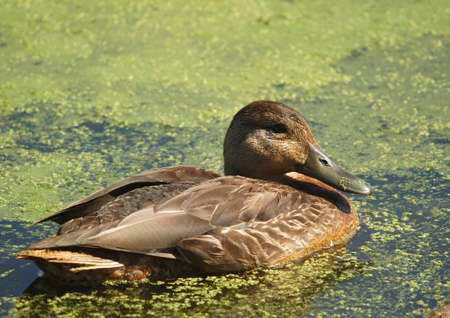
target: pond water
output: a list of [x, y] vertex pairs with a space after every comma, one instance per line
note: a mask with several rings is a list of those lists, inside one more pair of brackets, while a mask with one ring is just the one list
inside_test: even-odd
[[[0, 316], [30, 317], [71, 316], [276, 317], [423, 317], [450, 297], [449, 287], [450, 85], [450, 7], [447, 1], [341, 1], [335, 8], [325, 1], [208, 2], [199, 7], [185, 2], [65, 1], [3, 1], [0, 5], [0, 209]], [[33, 263], [15, 260], [14, 254], [34, 240], [48, 236], [56, 229], [52, 224], [30, 227], [31, 222], [119, 178], [150, 168], [180, 164], [192, 164], [218, 171], [222, 170], [222, 139], [233, 112], [246, 104], [257, 99], [280, 100], [305, 114], [323, 148], [347, 169], [363, 177], [376, 189], [371, 197], [352, 197], [361, 217], [362, 228], [346, 249], [314, 257], [301, 264], [290, 264], [281, 270], [258, 270], [242, 274], [141, 283], [106, 284], [98, 289], [56, 289], [44, 281]]]

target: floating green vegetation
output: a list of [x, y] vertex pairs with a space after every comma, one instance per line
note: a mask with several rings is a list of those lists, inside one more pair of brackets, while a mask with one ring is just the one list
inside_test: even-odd
[[[449, 297], [448, 241], [450, 130], [450, 44], [447, 1], [342, 1], [332, 8], [327, 1], [302, 2], [278, 1], [224, 3], [208, 2], [197, 8], [186, 2], [58, 1], [3, 1], [0, 5], [0, 192], [0, 285], [9, 287], [0, 291], [0, 315], [30, 316], [199, 316], [284, 317], [299, 316], [330, 317], [355, 316], [373, 317], [422, 316]], [[25, 296], [17, 297], [37, 274], [30, 263], [15, 261], [13, 254], [28, 243], [51, 232], [53, 227], [27, 228], [28, 223], [118, 178], [150, 168], [185, 163], [220, 171], [223, 134], [234, 111], [255, 99], [278, 99], [300, 110], [307, 116], [324, 149], [350, 170], [369, 177], [376, 190], [373, 197], [356, 202], [362, 219], [362, 229], [346, 251], [315, 257], [302, 265], [293, 264], [282, 270], [266, 270], [237, 275], [103, 287], [98, 290], [55, 290], [38, 281]]]
[[75, 109], [69, 112], [86, 114], [98, 110], [109, 117], [129, 122], [161, 121], [168, 124], [199, 126], [199, 118], [211, 118], [215, 113], [223, 118], [248, 101], [273, 95], [271, 85], [283, 83], [311, 91], [333, 81], [345, 81], [349, 76], [337, 71], [332, 65], [356, 48], [377, 45], [395, 45], [429, 32], [440, 33], [449, 31], [447, 1], [420, 2], [396, 1], [373, 1], [357, 4], [351, 1], [341, 1], [339, 5], [331, 6], [325, 1], [316, 1], [312, 4], [286, 1], [211, 3], [195, 6], [184, 1], [160, 2], [85, 1], [52, 3], [44, 0], [32, 1], [7, 1], [2, 3], [0, 56], [3, 62], [0, 67], [1, 91], [4, 112], [15, 111], [35, 100], [57, 102]]
[[[86, 292], [67, 292], [53, 294], [51, 289], [44, 283], [34, 288], [32, 295], [22, 297], [17, 301], [13, 314], [18, 317], [55, 316], [59, 315], [82, 316], [96, 312], [103, 317], [129, 316], [164, 317], [172, 316], [181, 317], [208, 317], [227, 316], [242, 317], [246, 316], [257, 317], [301, 316], [305, 314], [313, 297], [320, 292], [333, 286], [338, 282], [348, 279], [363, 270], [364, 266], [353, 257], [343, 251], [339, 251], [334, 255], [325, 255], [313, 258], [300, 266], [292, 264], [280, 270], [261, 270], [238, 275], [213, 276], [204, 278], [185, 278], [170, 282], [149, 282], [136, 284], [124, 283], [109, 283], [94, 291]], [[290, 281], [303, 283], [301, 284], [286, 284]]]

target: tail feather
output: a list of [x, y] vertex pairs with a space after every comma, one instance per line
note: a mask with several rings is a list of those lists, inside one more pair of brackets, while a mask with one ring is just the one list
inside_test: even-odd
[[42, 261], [50, 263], [73, 265], [69, 270], [73, 272], [77, 272], [86, 270], [105, 269], [120, 268], [125, 266], [123, 264], [110, 259], [95, 256], [88, 254], [77, 252], [60, 250], [46, 249], [29, 249], [20, 252], [17, 256], [18, 259], [30, 259], [36, 261]]

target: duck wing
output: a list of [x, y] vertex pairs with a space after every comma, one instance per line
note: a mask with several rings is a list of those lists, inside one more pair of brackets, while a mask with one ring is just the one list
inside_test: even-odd
[[[282, 185], [273, 185], [272, 189], [264, 193], [257, 193], [244, 202], [244, 207], [240, 211], [238, 220], [249, 220], [240, 224], [235, 220], [232, 226], [224, 227], [216, 227], [210, 231], [193, 237], [185, 238], [177, 243], [177, 251], [184, 258], [205, 272], [214, 273], [220, 273], [240, 271], [260, 266], [272, 266], [284, 263], [290, 260], [304, 259], [322, 250], [342, 246], [349, 241], [359, 228], [359, 217], [348, 201], [344, 197], [350, 209], [343, 211], [327, 196], [321, 197], [307, 193]], [[213, 218], [218, 214], [214, 213]]]
[[53, 221], [60, 224], [65, 223], [72, 219], [83, 217], [99, 210], [101, 207], [117, 198], [117, 197], [139, 188], [164, 184], [171, 184], [183, 182], [189, 182], [196, 184], [219, 176], [218, 174], [191, 166], [177, 166], [158, 169], [147, 170], [135, 176], [131, 176], [108, 187], [99, 190], [84, 198], [69, 205], [60, 211], [44, 218], [34, 224], [49, 221]]
[[[280, 208], [279, 201], [293, 190], [288, 187], [271, 183], [240, 177], [221, 177], [197, 185], [172, 198], [161, 203], [132, 213], [124, 218], [89, 228], [72, 231], [33, 244], [30, 249], [57, 248], [79, 246], [92, 247], [146, 254], [151, 254], [158, 250], [176, 247], [181, 240], [204, 234], [218, 228], [245, 227], [256, 221], [263, 221], [271, 219], [286, 208], [286, 204]], [[293, 200], [283, 200], [287, 203]]]

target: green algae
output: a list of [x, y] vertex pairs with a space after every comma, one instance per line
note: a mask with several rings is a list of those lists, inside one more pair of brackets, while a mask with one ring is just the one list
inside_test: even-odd
[[[329, 6], [326, 1], [315, 1], [314, 4], [287, 2], [208, 3], [201, 6], [193, 6], [183, 1], [164, 3], [105, 1], [85, 2], [7, 1], [2, 4], [1, 18], [2, 46], [0, 56], [2, 60], [0, 89], [5, 111], [15, 111], [18, 105], [25, 105], [30, 99], [47, 100], [64, 103], [71, 98], [77, 99], [77, 108], [85, 112], [99, 110], [110, 118], [120, 119], [128, 122], [153, 120], [176, 125], [198, 125], [198, 118], [217, 114], [222, 117], [232, 114], [236, 108], [250, 100], [272, 96], [271, 85], [280, 83], [297, 86], [309, 91], [334, 81], [345, 81], [347, 77], [337, 71], [332, 65], [356, 48], [378, 45], [394, 45], [426, 33], [440, 33], [449, 31], [446, 1], [420, 2], [370, 2], [359, 5], [347, 0], [336, 6]], [[167, 106], [176, 111], [166, 114]]]
[[[110, 283], [95, 291], [86, 293], [76, 292], [66, 293], [49, 296], [49, 288], [43, 283], [32, 296], [24, 296], [17, 302], [13, 314], [18, 317], [67, 315], [76, 316], [88, 314], [95, 312], [102, 317], [118, 316], [137, 317], [143, 316], [154, 317], [168, 316], [185, 317], [249, 316], [254, 317], [271, 317], [304, 315], [313, 297], [318, 293], [333, 286], [336, 282], [346, 280], [363, 271], [364, 266], [353, 257], [343, 251], [332, 256], [326, 255], [316, 257], [306, 262], [301, 266], [291, 265], [279, 270], [264, 270], [250, 272], [240, 275], [228, 275], [216, 277], [178, 279], [172, 282], [150, 282], [138, 284], [122, 283]], [[285, 283], [291, 280], [302, 281], [301, 285]], [[288, 303], [280, 302], [280, 294]], [[82, 308], [76, 305], [83, 302]]]
[[154, 167], [188, 163], [220, 171], [222, 139], [229, 119], [238, 108], [253, 100], [267, 98], [280, 100], [304, 112], [324, 149], [350, 170], [369, 177], [376, 190], [373, 197], [356, 201], [362, 220], [362, 229], [345, 252], [317, 257], [302, 265], [291, 265], [285, 269], [219, 277], [183, 279], [165, 283], [151, 282], [141, 285], [107, 286], [97, 291], [39, 291], [20, 297], [14, 287], [0, 297], [0, 315], [8, 314], [21, 317], [54, 315], [75, 316], [211, 316], [288, 317], [294, 316], [335, 317], [353, 316], [376, 317], [399, 316], [422, 316], [449, 296], [448, 258], [449, 166], [450, 45], [447, 2], [441, 1], [371, 1], [363, 3], [344, 1], [332, 8], [327, 2], [252, 2], [229, 4], [209, 3], [197, 8], [183, 2], [159, 3], [106, 1], [86, 2], [4, 1], [0, 6], [0, 215], [7, 223], [1, 229], [0, 282], [12, 287], [20, 274], [33, 270], [29, 263], [11, 262], [14, 252], [52, 230], [47, 228], [28, 229], [15, 220], [30, 222], [77, 198], [124, 176]]
[[[210, 4], [197, 8], [182, 3], [166, 5], [161, 9], [162, 4], [96, 2], [90, 5], [63, 3], [54, 4], [43, 1], [7, 1], [2, 3], [0, 31], [0, 59], [0, 99], [2, 122], [0, 148], [6, 160], [2, 165], [2, 184], [26, 183], [23, 191], [6, 190], [0, 197], [0, 209], [28, 221], [39, 213], [62, 207], [57, 201], [68, 202], [113, 179], [151, 167], [187, 162], [215, 169], [220, 168], [220, 151], [223, 132], [231, 114], [239, 107], [255, 99], [267, 98], [284, 100], [296, 106], [305, 101], [304, 111], [312, 120], [327, 125], [317, 133], [328, 150], [352, 168], [365, 172], [371, 167], [386, 163], [385, 169], [393, 169], [391, 158], [399, 158], [394, 162], [407, 163], [416, 142], [411, 136], [424, 136], [449, 129], [442, 116], [431, 119], [421, 114], [441, 111], [448, 89], [446, 79], [436, 78], [441, 68], [433, 54], [444, 54], [448, 48], [439, 37], [425, 45], [412, 40], [422, 35], [448, 32], [444, 2], [387, 5], [380, 2], [362, 5], [347, 3], [331, 8], [320, 2], [313, 4], [274, 3], [248, 4], [238, 7]], [[38, 186], [33, 190], [29, 184], [40, 184], [37, 177], [29, 183], [8, 171], [26, 169], [26, 165], [48, 160], [74, 162], [78, 155], [81, 167], [59, 175], [59, 189], [46, 191], [51, 198], [46, 206], [29, 206], [39, 201]], [[105, 139], [111, 134], [119, 135], [120, 128], [140, 130], [141, 138], [120, 140], [113, 135], [103, 150], [95, 141], [96, 134]], [[442, 160], [432, 154], [445, 151], [431, 142], [420, 149], [421, 155], [430, 154], [419, 164], [436, 165]], [[396, 90], [408, 96], [393, 96], [390, 102], [381, 97], [387, 88], [394, 94], [393, 85], [404, 85]], [[408, 100], [411, 92], [427, 96], [437, 102], [431, 104], [419, 97], [420, 104]], [[179, 140], [169, 148], [156, 142], [166, 134]], [[370, 82], [372, 86], [363, 90], [347, 85], [352, 79], [361, 83]], [[361, 165], [351, 153], [363, 153], [373, 161]], [[65, 191], [76, 178], [78, 191], [70, 195]], [[402, 52], [389, 51], [390, 56], [381, 53], [386, 46], [399, 48]], [[361, 118], [360, 108], [370, 104], [372, 110]], [[435, 73], [421, 72], [420, 67], [431, 64]], [[96, 132], [94, 126], [106, 124], [112, 129]], [[373, 137], [377, 139], [376, 147], [366, 147]], [[347, 59], [341, 69], [335, 66], [342, 58]], [[410, 74], [419, 90], [409, 86]], [[380, 56], [360, 53], [372, 49]], [[390, 65], [396, 65], [398, 72], [389, 72]], [[366, 64], [376, 57], [378, 66]], [[42, 158], [42, 152], [50, 152], [49, 158]], [[341, 83], [332, 90], [329, 83]], [[350, 122], [354, 128], [342, 131]], [[389, 121], [389, 129], [379, 129]], [[125, 143], [136, 143], [123, 150]], [[355, 130], [363, 134], [350, 137]], [[401, 103], [407, 103], [407, 107], [396, 107]], [[382, 133], [390, 137], [382, 141]], [[355, 149], [350, 152], [339, 149]]]

